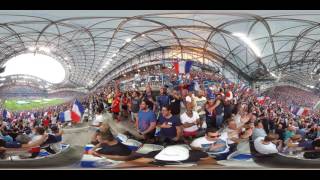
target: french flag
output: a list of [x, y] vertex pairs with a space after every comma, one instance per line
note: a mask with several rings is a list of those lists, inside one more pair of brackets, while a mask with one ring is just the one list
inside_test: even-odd
[[298, 116], [305, 116], [309, 114], [310, 109], [306, 108], [300, 107], [296, 114]]
[[69, 110], [62, 112], [59, 113], [59, 121], [62, 123], [71, 121], [71, 111]]
[[71, 112], [71, 117], [72, 121], [76, 123], [80, 122], [82, 116], [84, 112], [84, 108], [81, 103], [77, 100], [76, 100], [73, 105]]
[[266, 99], [264, 96], [259, 96], [261, 97], [257, 97], [257, 100], [260, 105], [264, 104], [264, 103]]
[[180, 62], [175, 62], [173, 63], [175, 71], [178, 74], [186, 74], [190, 73], [190, 72], [192, 65], [193, 62], [191, 61], [178, 61]]

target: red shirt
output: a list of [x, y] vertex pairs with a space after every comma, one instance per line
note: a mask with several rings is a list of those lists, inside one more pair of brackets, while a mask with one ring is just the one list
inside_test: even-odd
[[128, 98], [124, 97], [122, 99], [122, 103], [123, 105], [127, 105], [128, 103]]
[[116, 112], [114, 113], [120, 112], [120, 97], [116, 97], [113, 101], [112, 104], [112, 112]]
[[49, 119], [44, 119], [43, 121], [43, 125], [46, 127], [50, 126], [49, 125]]

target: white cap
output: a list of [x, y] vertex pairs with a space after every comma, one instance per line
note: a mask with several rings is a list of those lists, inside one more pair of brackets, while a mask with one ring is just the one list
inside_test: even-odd
[[169, 161], [180, 161], [187, 160], [189, 157], [189, 150], [184, 146], [175, 145], [173, 146], [169, 146], [164, 149], [158, 154], [155, 157], [156, 160]]

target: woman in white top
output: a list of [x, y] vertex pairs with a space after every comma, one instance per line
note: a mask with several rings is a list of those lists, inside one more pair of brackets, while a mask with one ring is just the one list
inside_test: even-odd
[[200, 119], [199, 114], [195, 111], [193, 111], [193, 104], [191, 103], [187, 103], [186, 107], [187, 111], [183, 113], [180, 117], [181, 122], [183, 125], [183, 136], [186, 137], [194, 137], [198, 134], [198, 130], [201, 125], [200, 123]]

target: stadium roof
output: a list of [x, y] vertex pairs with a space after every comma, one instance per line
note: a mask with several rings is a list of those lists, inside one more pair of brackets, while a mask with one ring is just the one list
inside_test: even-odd
[[279, 79], [283, 81], [293, 81], [306, 86], [318, 86], [320, 69], [318, 58], [320, 51], [320, 24], [320, 11], [127, 11], [25, 11], [0, 11], [0, 60], [2, 65], [10, 58], [22, 53], [35, 51], [55, 57], [69, 72], [64, 85], [72, 84], [78, 86], [93, 86], [107, 74], [129, 59], [149, 50], [173, 46], [178, 48], [189, 47], [199, 48], [225, 60], [225, 65], [232, 65], [237, 68], [241, 75], [246, 75], [253, 80]]

